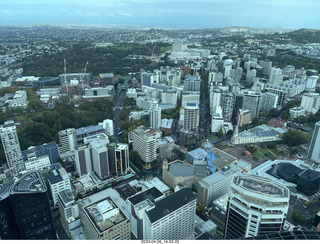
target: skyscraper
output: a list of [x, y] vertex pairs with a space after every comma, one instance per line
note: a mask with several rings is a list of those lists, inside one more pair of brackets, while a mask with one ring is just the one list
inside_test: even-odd
[[149, 118], [150, 128], [157, 130], [159, 130], [161, 123], [161, 108], [158, 104], [154, 103], [153, 103], [150, 108], [149, 113]]
[[318, 121], [315, 125], [313, 134], [309, 149], [308, 154], [308, 158], [319, 162], [320, 160], [320, 121]]
[[197, 129], [199, 125], [199, 120], [200, 118], [199, 113], [199, 109], [198, 104], [194, 103], [187, 103], [187, 105], [183, 107], [181, 107], [180, 112], [180, 120], [179, 122], [181, 126], [182, 124], [183, 129], [192, 130]]
[[288, 213], [290, 194], [289, 190], [284, 186], [267, 178], [249, 174], [241, 174], [233, 178], [229, 194], [229, 198], [226, 215], [225, 234], [225, 239], [237, 239], [245, 237], [252, 237], [258, 235], [270, 233], [280, 232], [283, 228], [287, 213]]
[[10, 191], [10, 197], [12, 205], [18, 225], [21, 239], [39, 239], [43, 240], [48, 239], [56, 239], [55, 229], [54, 229], [47, 187], [40, 174], [38, 171], [30, 171], [20, 177], [18, 181], [13, 184]]
[[76, 130], [73, 128], [68, 128], [70, 129], [63, 130], [58, 133], [59, 137], [59, 141], [61, 145], [60, 150], [60, 154], [63, 154], [72, 151], [74, 151], [76, 146], [77, 146]]
[[24, 170], [25, 168], [21, 151], [15, 124], [14, 125], [14, 121], [10, 120], [11, 121], [7, 121], [0, 127], [0, 131], [1, 139], [7, 161], [7, 163], [12, 172], [13, 176], [17, 176], [20, 172]]

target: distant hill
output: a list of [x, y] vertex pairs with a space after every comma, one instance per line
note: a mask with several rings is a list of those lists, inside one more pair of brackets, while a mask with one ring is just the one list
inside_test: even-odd
[[294, 31], [285, 33], [284, 35], [285, 35], [291, 39], [293, 43], [305, 43], [303, 44], [312, 43], [320, 43], [320, 30], [316, 29], [301, 29]]

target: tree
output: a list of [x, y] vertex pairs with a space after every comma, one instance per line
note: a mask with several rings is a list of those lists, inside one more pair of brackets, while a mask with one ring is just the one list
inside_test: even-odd
[[141, 158], [141, 157], [137, 151], [133, 150], [131, 150], [129, 154], [130, 160], [137, 165], [142, 165], [143, 163], [142, 159]]
[[305, 216], [301, 214], [302, 213], [298, 210], [295, 210], [292, 215], [292, 217], [293, 221], [297, 223], [302, 224], [305, 222]]

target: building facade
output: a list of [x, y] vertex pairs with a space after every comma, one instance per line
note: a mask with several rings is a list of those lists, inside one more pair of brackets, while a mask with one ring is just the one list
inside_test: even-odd
[[226, 214], [225, 235], [225, 239], [237, 239], [247, 237], [251, 237], [263, 234], [274, 233], [282, 231], [286, 218], [289, 206], [290, 192], [286, 187], [275, 182], [267, 178], [249, 174], [243, 174], [234, 177], [230, 188], [228, 205]]
[[320, 161], [320, 121], [318, 121], [315, 125], [313, 134], [309, 149], [308, 154], [308, 158], [314, 160], [318, 162]]

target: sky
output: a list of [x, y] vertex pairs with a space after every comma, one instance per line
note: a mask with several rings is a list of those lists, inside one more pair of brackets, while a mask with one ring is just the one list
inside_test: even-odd
[[182, 28], [211, 28], [233, 26], [240, 26], [260, 28], [273, 28], [277, 27], [288, 28], [311, 28], [320, 29], [320, 0], [0, 0], [0, 24], [59, 24], [118, 25], [147, 27]]

